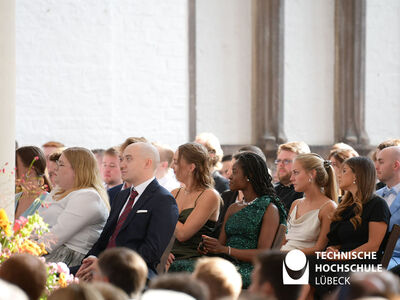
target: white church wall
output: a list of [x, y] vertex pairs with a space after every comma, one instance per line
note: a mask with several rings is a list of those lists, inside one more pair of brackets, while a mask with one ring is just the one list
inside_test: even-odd
[[334, 0], [328, 0], [324, 1], [306, 0], [285, 1], [285, 36], [284, 41], [285, 45], [284, 76], [284, 107], [285, 111], [284, 118], [285, 131], [289, 141], [302, 140], [310, 144], [317, 145], [332, 144], [334, 137], [334, 108], [333, 104], [334, 94]]
[[252, 36], [251, 1], [233, 0], [202, 0], [196, 2], [197, 32], [196, 30], [197, 56], [197, 132], [214, 132], [223, 144], [246, 144], [252, 142], [251, 118], [251, 52]]
[[35, 144], [40, 145], [49, 140], [59, 140], [69, 146], [78, 145], [90, 148], [107, 147], [121, 143], [127, 136], [144, 136], [150, 139], [177, 146], [188, 139], [188, 117], [187, 0], [160, 1], [156, 0], [118, 1], [97, 0], [77, 1], [21, 0], [16, 2], [16, 57], [17, 61], [16, 136], [21, 145]]
[[400, 16], [400, 1], [396, 0], [388, 0], [384, 1], [376, 0], [368, 0], [366, 10], [367, 14], [366, 21], [366, 129], [370, 139], [370, 144], [375, 145], [389, 138], [400, 138]]

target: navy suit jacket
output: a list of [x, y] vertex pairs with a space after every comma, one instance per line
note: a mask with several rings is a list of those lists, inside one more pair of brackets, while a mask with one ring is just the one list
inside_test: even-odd
[[[134, 205], [116, 238], [116, 245], [120, 247], [126, 247], [132, 249], [142, 256], [148, 267], [149, 271], [148, 277], [151, 278], [157, 274], [156, 267], [174, 232], [178, 219], [178, 209], [174, 197], [154, 179], [146, 188]], [[115, 229], [119, 215], [130, 193], [130, 188], [119, 192], [113, 202], [109, 217], [98, 240], [85, 257], [92, 255], [97, 256], [106, 249], [109, 240]]]
[[118, 185], [107, 190], [107, 194], [108, 192], [110, 206], [112, 206], [113, 201], [121, 190], [122, 190], [123, 184], [119, 184], [121, 185]]

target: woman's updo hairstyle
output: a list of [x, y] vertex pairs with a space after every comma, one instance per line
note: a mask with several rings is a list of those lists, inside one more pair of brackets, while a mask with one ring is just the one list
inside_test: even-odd
[[329, 160], [325, 160], [319, 155], [315, 153], [310, 153], [308, 154], [302, 154], [298, 155], [295, 159], [307, 172], [311, 172], [312, 170], [316, 170], [316, 175], [314, 179], [316, 184], [320, 187], [324, 189], [324, 194], [329, 198], [336, 202], [338, 197], [338, 193], [334, 170]]

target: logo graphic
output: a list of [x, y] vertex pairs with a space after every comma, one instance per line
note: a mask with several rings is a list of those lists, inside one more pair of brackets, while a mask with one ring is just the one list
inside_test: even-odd
[[307, 259], [305, 255], [302, 251], [296, 249], [288, 252], [285, 257], [282, 268], [283, 268], [283, 285], [299, 285], [308, 284], [309, 280], [309, 264]]

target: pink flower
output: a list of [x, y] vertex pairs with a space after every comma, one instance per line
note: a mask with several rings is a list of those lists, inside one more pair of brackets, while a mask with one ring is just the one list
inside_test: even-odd
[[57, 272], [60, 273], [66, 273], [64, 274], [69, 275], [69, 269], [65, 263], [61, 262], [57, 263]]
[[37, 160], [39, 160], [39, 158], [40, 157], [36, 156], [34, 158], [35, 162]]
[[13, 228], [14, 232], [18, 232], [19, 230], [23, 228], [28, 221], [28, 219], [22, 216], [21, 216], [16, 220], [15, 221], [14, 226]]

